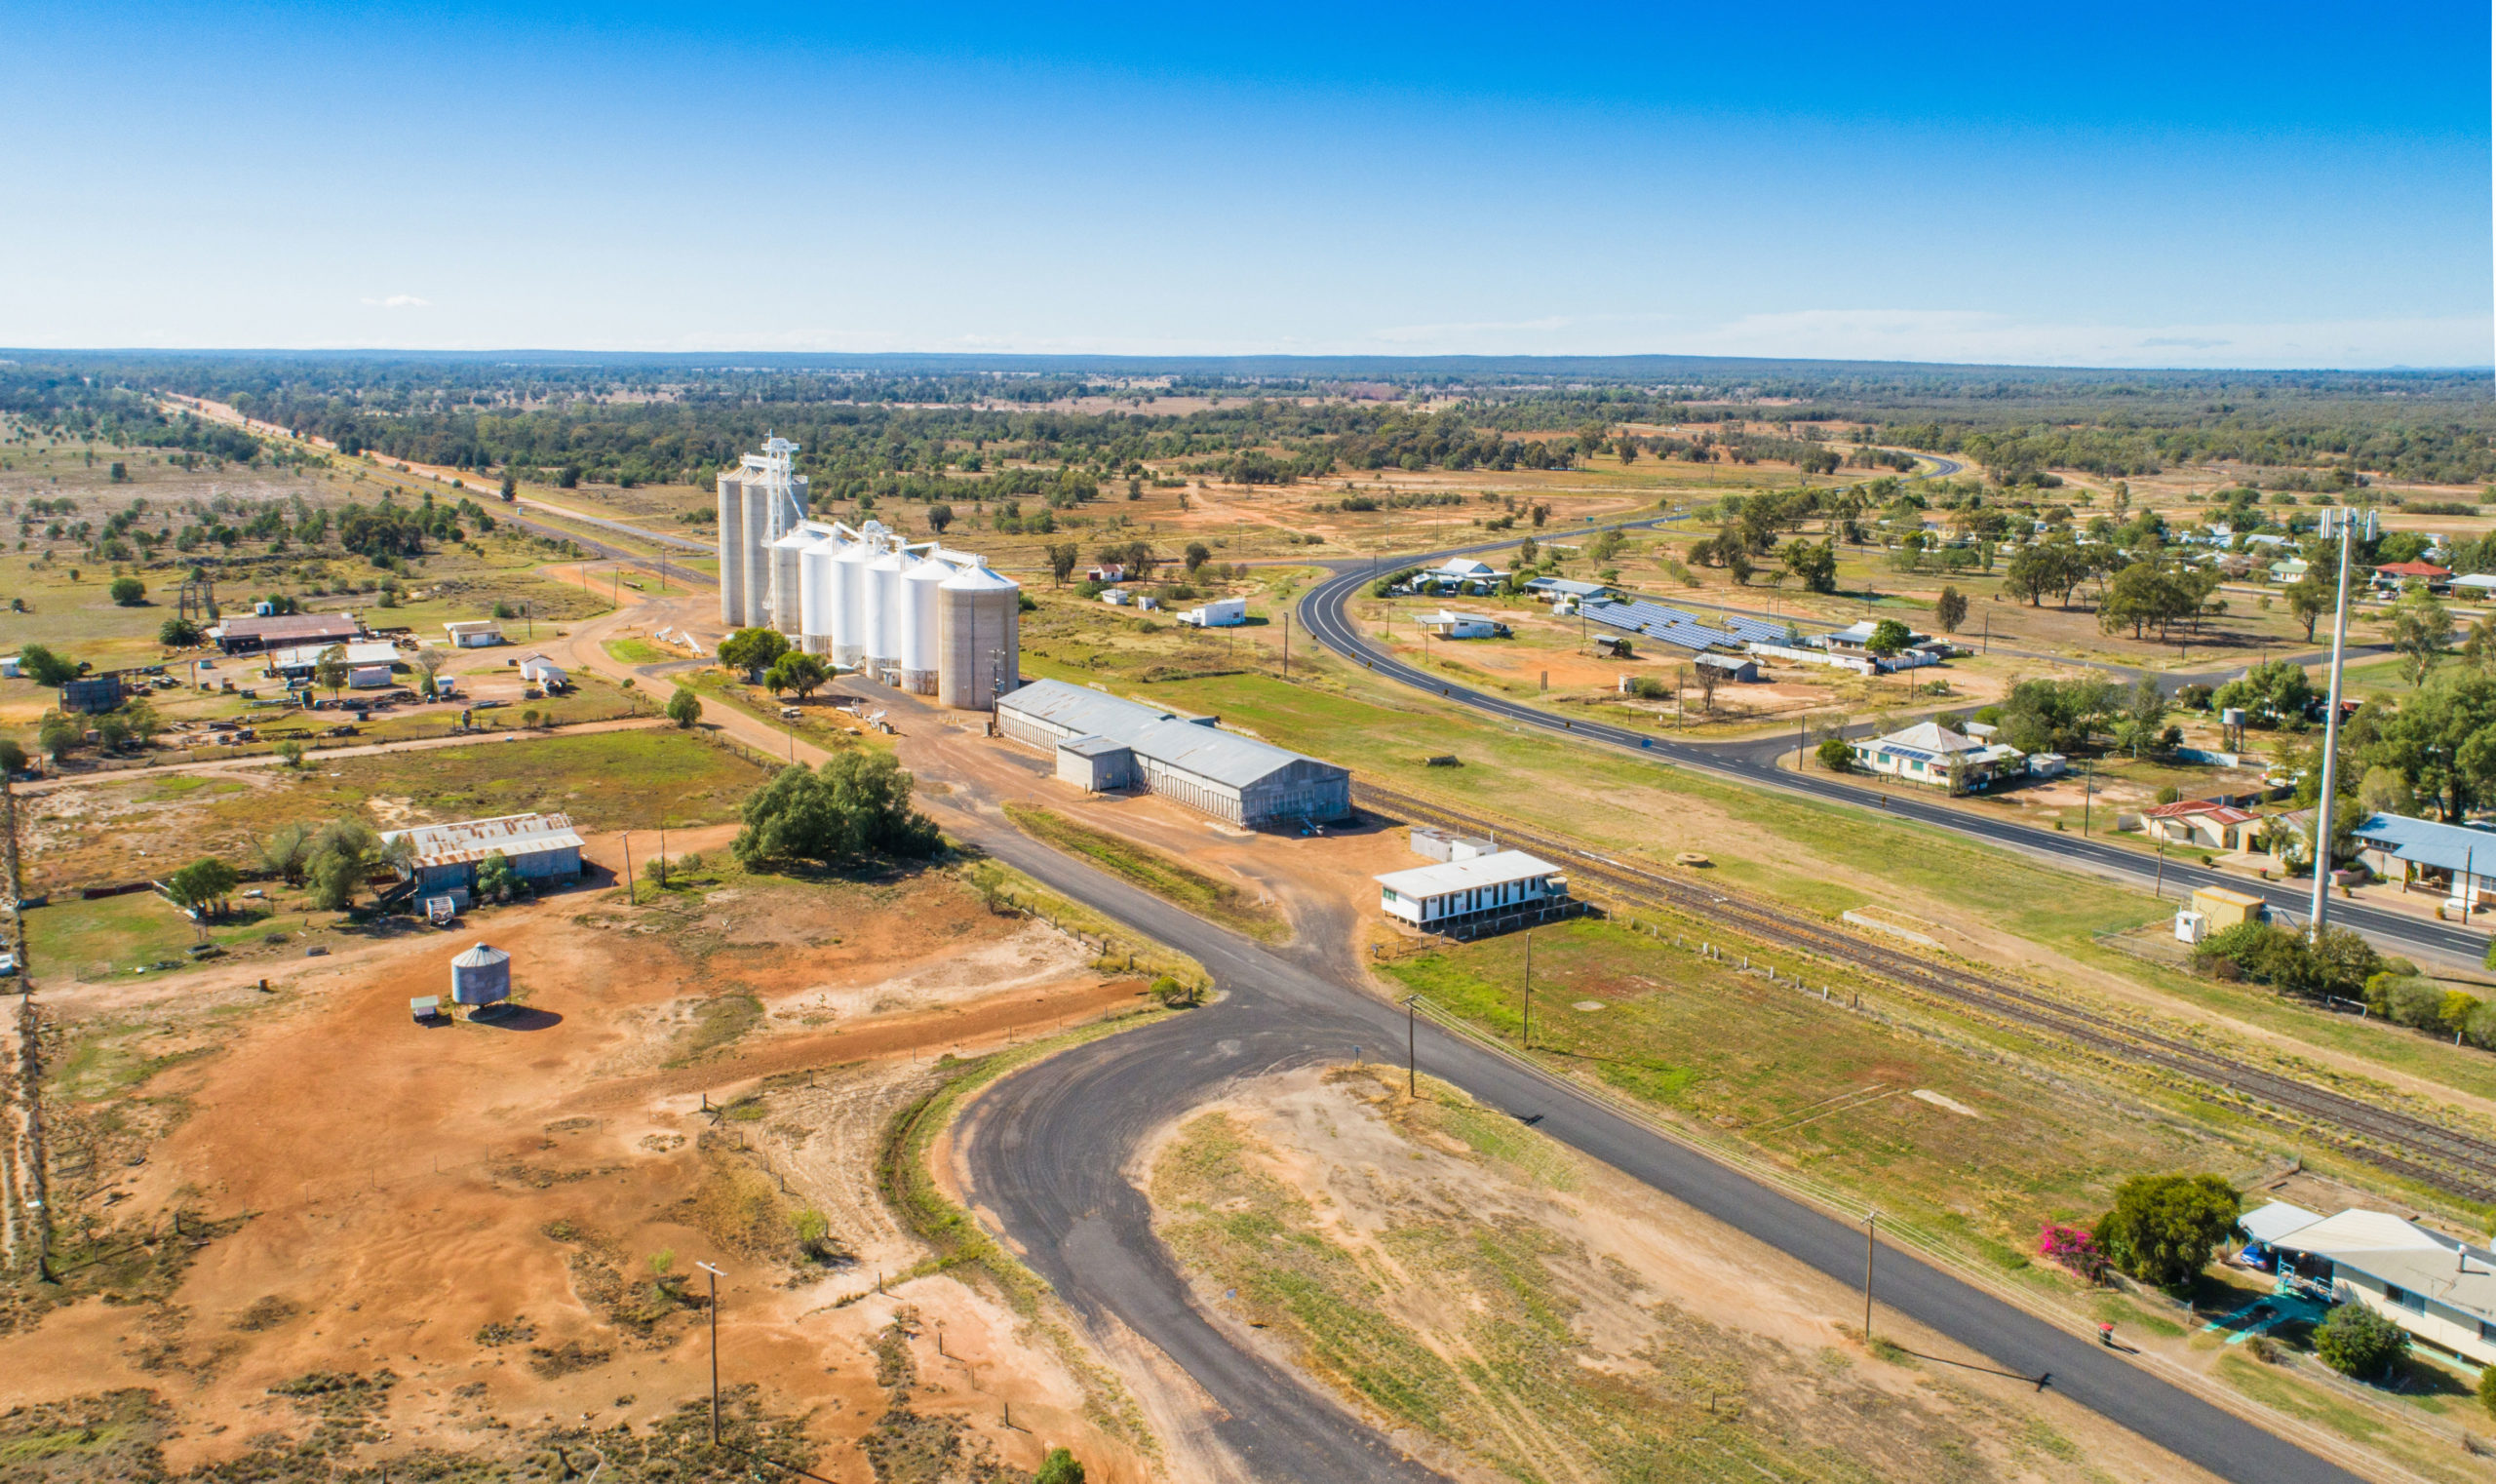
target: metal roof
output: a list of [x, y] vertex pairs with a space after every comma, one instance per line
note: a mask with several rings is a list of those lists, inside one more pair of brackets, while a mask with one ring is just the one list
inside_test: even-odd
[[2359, 841], [2370, 847], [2388, 850], [2395, 858], [2447, 871], [2480, 872], [2478, 852], [2487, 852], [2487, 871], [2496, 875], [2496, 831], [2470, 825], [2453, 825], [2389, 813], [2375, 813], [2360, 823], [2351, 833]]
[[2273, 1200], [2242, 1214], [2238, 1224], [2249, 1240], [2267, 1245], [2297, 1231], [2313, 1226], [2322, 1219], [2317, 1214], [2284, 1202]]
[[1078, 737], [1102, 737], [1125, 744], [1140, 757], [1235, 788], [1245, 788], [1296, 762], [1306, 761], [1339, 771], [1343, 770], [1263, 741], [1223, 730], [1207, 722], [1179, 720], [1175, 714], [1059, 681], [1042, 679], [998, 699], [999, 712], [1017, 712], [1074, 731]]
[[470, 821], [413, 827], [381, 834], [384, 842], [407, 839], [418, 867], [479, 862], [497, 852], [508, 856], [582, 847], [583, 841], [566, 815], [527, 813]]
[[259, 638], [264, 644], [279, 641], [297, 641], [325, 635], [351, 636], [362, 632], [362, 626], [351, 612], [260, 616], [239, 616], [223, 619], [218, 629], [222, 636], [229, 639]]
[[[352, 665], [390, 664], [397, 662], [399, 655], [394, 644], [385, 642], [349, 643], [343, 645], [345, 662]], [[268, 663], [273, 668], [310, 667], [317, 664], [325, 651], [333, 645], [307, 644], [269, 652]]]
[[483, 967], [508, 962], [511, 957], [509, 953], [495, 949], [482, 941], [452, 959], [453, 967]]
[[1462, 891], [1556, 875], [1563, 869], [1517, 849], [1504, 851], [1375, 876], [1374, 880], [1407, 898], [1425, 899]]
[[1059, 743], [1059, 751], [1070, 752], [1081, 757], [1094, 758], [1112, 755], [1130, 750], [1128, 744], [1108, 737], [1090, 735], [1065, 739]]

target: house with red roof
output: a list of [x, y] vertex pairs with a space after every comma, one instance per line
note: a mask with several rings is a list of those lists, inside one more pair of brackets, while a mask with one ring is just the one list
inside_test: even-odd
[[2374, 570], [2374, 580], [2377, 586], [2402, 587], [2412, 580], [2420, 581], [2431, 590], [2442, 589], [2454, 575], [2452, 570], [2422, 561], [2379, 565]]
[[2142, 819], [2150, 836], [2175, 845], [2223, 852], [2254, 850], [2267, 816], [2210, 800], [2188, 800], [2158, 806], [2146, 811]]

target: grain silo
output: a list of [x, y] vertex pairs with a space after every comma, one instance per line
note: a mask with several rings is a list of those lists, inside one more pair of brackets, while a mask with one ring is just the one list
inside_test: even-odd
[[936, 694], [939, 634], [940, 586], [954, 575], [956, 567], [931, 556], [909, 566], [901, 576], [899, 609], [899, 684], [915, 694]]
[[742, 626], [745, 609], [745, 549], [743, 543], [745, 490], [741, 471], [722, 471], [718, 477], [718, 524], [722, 622], [732, 627]]
[[845, 542], [834, 528], [808, 526], [803, 532], [810, 537], [800, 551], [800, 647], [806, 652], [830, 659], [834, 649], [835, 587], [835, 557]]
[[1021, 591], [1018, 584], [988, 567], [985, 557], [976, 557], [938, 586], [938, 696], [942, 705], [958, 709], [983, 709], [993, 706], [997, 695], [1019, 687], [1019, 622]]
[[457, 956], [451, 962], [452, 999], [454, 1003], [471, 1006], [473, 1015], [475, 1008], [505, 1001], [510, 996], [510, 955], [480, 941], [471, 949]]
[[887, 682], [890, 672], [898, 668], [902, 612], [901, 575], [910, 559], [896, 541], [865, 566], [866, 586], [862, 602], [865, 655], [862, 664], [866, 676], [879, 683]]
[[782, 634], [795, 636], [802, 633], [802, 553], [816, 538], [816, 531], [800, 526], [777, 537], [769, 545], [768, 556], [773, 567], [772, 602], [770, 626]]
[[836, 665], [853, 670], [862, 666], [864, 654], [864, 596], [867, 583], [866, 566], [877, 555], [872, 536], [879, 527], [871, 521], [861, 538], [846, 542], [832, 556], [832, 613], [833, 656]]

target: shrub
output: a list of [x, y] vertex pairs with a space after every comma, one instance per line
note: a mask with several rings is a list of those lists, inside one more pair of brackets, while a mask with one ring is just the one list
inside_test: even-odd
[[1170, 1008], [1191, 1007], [1202, 1002], [1203, 993], [1199, 987], [1184, 983], [1173, 977], [1161, 975], [1151, 983], [1150, 992], [1163, 1006]]
[[2335, 1308], [2314, 1334], [2314, 1347], [2318, 1357], [2342, 1374], [2354, 1377], [2380, 1375], [2408, 1351], [2410, 1335], [2361, 1303], [2352, 1302]]
[[138, 578], [127, 576], [114, 579], [108, 590], [112, 602], [118, 605], [133, 606], [142, 604], [145, 600], [146, 588]]
[[2093, 1283], [2102, 1281], [2110, 1265], [2109, 1259], [2088, 1229], [2058, 1223], [2048, 1223], [2041, 1230], [2038, 1246], [2038, 1254], [2062, 1266]]
[[1083, 1484], [1086, 1476], [1083, 1465], [1063, 1446], [1052, 1448], [1045, 1457], [1038, 1471], [1034, 1476], [1034, 1484]]
[[697, 722], [703, 713], [702, 703], [697, 695], [688, 688], [678, 686], [665, 707], [665, 715], [680, 728], [689, 728]]
[[2188, 1281], [2208, 1263], [2218, 1245], [2235, 1231], [2242, 1205], [2239, 1193], [2218, 1176], [2205, 1174], [2134, 1177], [2118, 1189], [2114, 1208], [2095, 1225], [2094, 1233], [2111, 1260], [2128, 1275], [2161, 1287], [2174, 1287]]
[[847, 752], [829, 759], [817, 769], [787, 766], [746, 800], [742, 811], [744, 827], [731, 844], [740, 864], [752, 870], [768, 862], [802, 859], [829, 863], [861, 856], [927, 857], [942, 847], [942, 838], [933, 823], [911, 807], [912, 775], [899, 767], [891, 753]]
[[2496, 1366], [2482, 1368], [2476, 1386], [2476, 1395], [2481, 1405], [2492, 1417], [2496, 1417]]
[[1820, 763], [1832, 772], [1846, 772], [1851, 768], [1852, 761], [1852, 749], [1843, 739], [1832, 737], [1824, 740], [1816, 747], [1815, 756]]
[[2180, 792], [2174, 785], [2160, 788], [2156, 796], [2156, 803], [2160, 805], [2172, 804], [2180, 800]]

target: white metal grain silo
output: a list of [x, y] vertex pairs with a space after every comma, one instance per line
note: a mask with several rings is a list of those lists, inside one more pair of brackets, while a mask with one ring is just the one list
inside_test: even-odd
[[744, 571], [742, 614], [732, 621], [738, 628], [767, 626], [771, 621], [773, 556], [770, 545], [780, 532], [772, 528], [773, 494], [763, 486], [749, 483], [744, 500], [742, 557]]
[[866, 539], [844, 541], [832, 555], [832, 616], [833, 659], [838, 667], [858, 669], [864, 661], [864, 598], [867, 565], [875, 559], [876, 548]]
[[801, 532], [809, 538], [800, 551], [800, 645], [805, 652], [830, 659], [834, 648], [834, 621], [837, 610], [834, 586], [835, 557], [843, 543], [836, 532], [826, 527], [807, 527]]
[[802, 574], [803, 551], [815, 538], [815, 532], [797, 527], [769, 543], [769, 556], [774, 571], [771, 627], [785, 635], [797, 636], [802, 633], [803, 579]]
[[938, 696], [942, 705], [959, 709], [983, 709], [993, 706], [997, 694], [1019, 688], [1019, 584], [987, 566], [985, 558], [976, 558], [938, 586]]
[[870, 678], [883, 683], [898, 666], [902, 611], [901, 575], [910, 559], [896, 541], [864, 567], [867, 583], [862, 604], [865, 655], [862, 666]]
[[722, 621], [733, 628], [744, 624], [746, 576], [744, 560], [745, 489], [740, 475], [722, 471], [718, 477], [718, 527]]
[[901, 581], [899, 651], [900, 685], [915, 694], [933, 695], [938, 690], [936, 670], [939, 652], [939, 587], [955, 573], [955, 566], [929, 557], [905, 568]]

